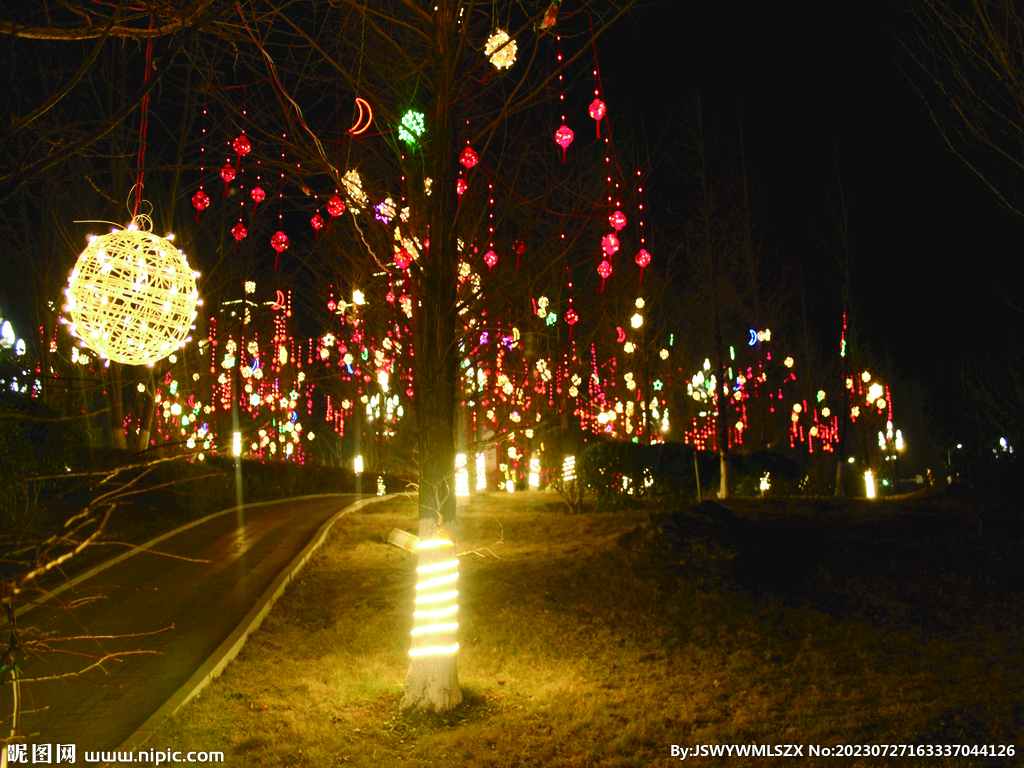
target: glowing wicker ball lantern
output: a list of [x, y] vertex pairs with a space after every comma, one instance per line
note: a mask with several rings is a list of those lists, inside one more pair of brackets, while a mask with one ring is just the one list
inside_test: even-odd
[[131, 226], [129, 228], [94, 238], [80, 256], [70, 276], [65, 307], [72, 319], [69, 330], [95, 352], [116, 362], [131, 365], [150, 365], [183, 346], [195, 318], [198, 295], [194, 274], [184, 253], [176, 248], [169, 240]]
[[511, 67], [516, 60], [517, 48], [516, 40], [512, 40], [506, 31], [499, 29], [490, 36], [485, 45], [485, 55], [489, 57], [490, 62], [498, 69], [506, 69]]

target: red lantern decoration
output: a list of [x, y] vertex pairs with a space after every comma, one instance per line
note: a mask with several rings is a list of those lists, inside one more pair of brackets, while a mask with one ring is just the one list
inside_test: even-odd
[[199, 216], [201, 212], [208, 207], [210, 203], [210, 199], [206, 193], [200, 188], [191, 199], [192, 204], [197, 210], [197, 224], [199, 221]]
[[489, 250], [484, 256], [484, 260], [490, 270], [497, 263], [498, 259], [497, 254], [493, 250]]
[[328, 221], [325, 233], [329, 234], [330, 228], [330, 224], [334, 217], [340, 216], [347, 209], [341, 198], [337, 195], [334, 195], [328, 202], [326, 206], [327, 210], [331, 217]]
[[232, 145], [236, 153], [241, 156], [248, 154], [251, 150], [251, 143], [245, 135], [244, 133], [234, 140]]
[[220, 171], [220, 177], [225, 181], [224, 197], [228, 197], [228, 185], [236, 177], [236, 169], [229, 164], [231, 163], [227, 163]]
[[478, 163], [479, 158], [477, 153], [469, 146], [465, 147], [460, 155], [460, 163], [464, 165], [468, 171]]
[[395, 302], [396, 298], [393, 292], [389, 290], [385, 297], [387, 302], [392, 304]]
[[281, 252], [289, 247], [289, 238], [282, 231], [278, 231], [271, 237], [271, 245], [277, 253], [274, 269], [276, 270], [278, 265], [279, 259]]
[[413, 260], [412, 256], [406, 248], [402, 247], [397, 250], [394, 257], [394, 261], [397, 266], [402, 269], [406, 269], [410, 265]]
[[555, 141], [563, 148], [563, 164], [565, 161], [566, 157], [565, 153], [567, 148], [572, 142], [574, 138], [573, 132], [567, 125], [563, 124], [555, 133]]
[[257, 205], [264, 200], [266, 196], [265, 191], [261, 187], [257, 186], [252, 188], [250, 193], [251, 197], [254, 202], [253, 213], [254, 216]]
[[642, 281], [643, 269], [651, 262], [651, 255], [645, 249], [641, 249], [636, 255], [635, 260], [641, 269], [640, 281]]
[[459, 178], [456, 185], [457, 193], [461, 199], [461, 195], [465, 192], [467, 188], [467, 184], [463, 178]]
[[610, 257], [619, 250], [620, 244], [618, 238], [613, 234], [607, 234], [602, 240], [602, 248], [606, 255]]
[[324, 226], [324, 221], [318, 212], [311, 218], [310, 222], [311, 226], [315, 229], [316, 233], [316, 239], [318, 240], [319, 229]]
[[603, 292], [606, 280], [611, 275], [613, 270], [611, 263], [607, 260], [602, 260], [597, 269], [598, 273], [602, 279], [601, 293]]
[[600, 138], [600, 122], [605, 116], [607, 111], [605, 103], [598, 98], [595, 98], [591, 103], [589, 107], [589, 115], [596, 121], [597, 127], [597, 138]]
[[234, 252], [237, 253], [238, 243], [247, 236], [247, 230], [240, 220], [238, 223], [234, 225], [230, 231], [236, 242]]
[[609, 217], [609, 222], [616, 231], [617, 232], [624, 228], [627, 222], [627, 219], [621, 211], [614, 211]]

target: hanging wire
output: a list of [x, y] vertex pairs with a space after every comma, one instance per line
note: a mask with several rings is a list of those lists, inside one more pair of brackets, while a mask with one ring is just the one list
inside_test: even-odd
[[327, 158], [320, 140], [306, 124], [301, 108], [288, 94], [279, 80], [273, 60], [257, 40], [250, 29], [240, 6], [240, 0], [236, 0], [236, 7], [248, 34], [267, 61], [274, 81], [281, 93], [294, 108], [300, 124], [312, 138], [323, 161], [330, 167], [330, 163]]
[[[134, 219], [142, 200], [146, 141], [148, 126], [148, 108], [151, 91], [147, 90], [141, 103], [140, 112], [141, 117], [139, 131], [139, 151], [137, 161], [136, 201], [132, 214]], [[145, 59], [144, 88], [148, 83], [152, 66], [153, 37], [147, 41]], [[150, 14], [149, 30], [153, 30], [153, 16]]]

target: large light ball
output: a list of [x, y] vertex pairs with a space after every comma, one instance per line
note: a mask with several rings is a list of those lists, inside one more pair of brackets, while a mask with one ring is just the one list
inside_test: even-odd
[[489, 58], [492, 64], [498, 69], [506, 69], [511, 67], [515, 62], [517, 50], [516, 40], [512, 40], [506, 31], [499, 29], [490, 36], [485, 45], [485, 53]]
[[130, 365], [152, 364], [182, 346], [195, 318], [198, 295], [194, 274], [185, 255], [168, 240], [148, 232], [130, 228], [94, 238], [80, 256], [70, 276], [65, 309], [70, 313], [72, 320], [69, 330], [95, 352], [117, 362]]

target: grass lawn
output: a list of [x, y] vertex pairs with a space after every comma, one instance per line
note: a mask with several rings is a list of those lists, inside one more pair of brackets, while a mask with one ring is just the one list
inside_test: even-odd
[[[226, 672], [150, 739], [156, 749], [224, 750], [228, 766], [642, 766], [680, 764], [669, 752], [672, 744], [791, 744], [833, 746], [841, 744], [1015, 744], [1016, 758], [803, 758], [801, 765], [1012, 765], [1024, 749], [1024, 642], [1019, 543], [1001, 541], [985, 550], [955, 525], [899, 513], [857, 517], [857, 511], [775, 511], [751, 501], [731, 505], [739, 517], [713, 505], [647, 523], [649, 510], [567, 516], [553, 493], [480, 495], [460, 507], [460, 677], [467, 703], [444, 718], [403, 718], [398, 709], [408, 650], [415, 562], [412, 554], [383, 543], [391, 527], [415, 530], [415, 504], [404, 499], [380, 503], [343, 519]], [[778, 758], [699, 758], [700, 763], [777, 764]]]

